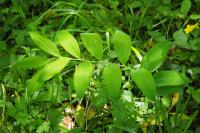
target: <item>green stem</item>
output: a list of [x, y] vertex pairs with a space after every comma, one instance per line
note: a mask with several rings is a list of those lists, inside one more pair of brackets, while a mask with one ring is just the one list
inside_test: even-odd
[[6, 92], [5, 88], [3, 84], [1, 84], [1, 86], [3, 94], [3, 106], [2, 119], [2, 124], [4, 121], [5, 117], [4, 114], [5, 116], [5, 112], [6, 100]]

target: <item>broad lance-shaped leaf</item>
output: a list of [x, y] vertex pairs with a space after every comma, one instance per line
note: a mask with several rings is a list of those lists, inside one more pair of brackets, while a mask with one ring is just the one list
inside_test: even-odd
[[103, 56], [103, 51], [102, 40], [98, 34], [94, 33], [83, 33], [81, 34], [81, 38], [82, 40], [84, 45], [87, 49], [92, 55], [93, 56], [99, 60], [101, 60]]
[[103, 74], [103, 82], [105, 91], [111, 98], [115, 99], [119, 98], [120, 94], [120, 91], [122, 79], [122, 75], [121, 71], [117, 65], [115, 64], [111, 64], [107, 65], [104, 69]]
[[162, 72], [155, 73], [153, 76], [157, 87], [172, 86], [179, 86], [187, 84], [188, 82], [181, 74], [175, 71], [160, 71]]
[[92, 74], [92, 64], [89, 62], [84, 62], [80, 64], [79, 64], [74, 74], [74, 87], [77, 94], [79, 98], [82, 98], [84, 95], [88, 87]]
[[191, 1], [189, 0], [183, 0], [181, 4], [181, 12], [185, 17], [187, 15], [191, 7]]
[[157, 44], [147, 52], [143, 58], [141, 63], [142, 67], [152, 72], [159, 68], [164, 61], [167, 56], [167, 54], [170, 48], [170, 43], [166, 41], [165, 42], [161, 42]]
[[24, 58], [23, 58], [18, 61], [17, 62], [16, 66], [18, 67], [27, 69], [40, 67], [44, 65], [48, 62], [48, 58], [39, 56], [32, 56]]
[[75, 38], [66, 30], [60, 30], [62, 31], [58, 31], [56, 34], [56, 38], [55, 36], [57, 42], [60, 43], [61, 46], [69, 53], [73, 56], [77, 58], [80, 58], [80, 50], [77, 42]]
[[45, 37], [34, 31], [30, 31], [32, 32], [29, 32], [32, 39], [37, 46], [41, 49], [50, 54], [54, 56], [60, 57], [60, 53], [58, 49], [54, 43], [49, 39]]
[[140, 69], [137, 69], [133, 71], [132, 71], [131, 75], [132, 79], [136, 84], [138, 87], [142, 92], [145, 96], [154, 101], [156, 96], [156, 87], [155, 82], [151, 73], [149, 73], [151, 72], [143, 68], [138, 68]]
[[57, 74], [61, 72], [61, 71], [67, 64], [70, 60], [70, 58], [66, 57], [61, 57], [56, 60], [45, 65], [45, 67], [41, 69], [35, 74], [33, 76], [29, 81], [28, 79], [28, 95], [30, 95], [34, 94], [34, 92], [38, 91], [42, 86], [44, 83], [44, 81], [48, 80]]
[[40, 71], [42, 71], [41, 74], [41, 78], [45, 81], [50, 79], [57, 74], [59, 74], [63, 68], [67, 65], [70, 60], [70, 58], [66, 57], [61, 57], [56, 60], [52, 62], [51, 62], [44, 66], [44, 68]]
[[128, 60], [131, 53], [131, 38], [125, 33], [121, 31], [117, 30], [117, 32], [116, 30], [111, 41], [114, 46], [115, 51], [118, 58], [121, 63], [126, 64], [126, 63]]

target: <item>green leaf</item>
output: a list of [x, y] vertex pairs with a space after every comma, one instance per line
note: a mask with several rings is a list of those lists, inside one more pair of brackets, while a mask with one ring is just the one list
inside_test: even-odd
[[83, 33], [81, 34], [81, 38], [82, 40], [84, 45], [87, 49], [92, 55], [93, 56], [99, 60], [101, 60], [103, 56], [103, 51], [102, 40], [98, 34], [94, 33]]
[[121, 71], [117, 65], [115, 64], [111, 64], [107, 65], [104, 69], [103, 74], [103, 83], [105, 87], [104, 86], [105, 91], [111, 98], [115, 99], [119, 98], [120, 94], [120, 91], [122, 79], [122, 75]]
[[39, 56], [32, 56], [28, 57], [21, 59], [18, 61], [17, 62], [16, 66], [18, 67], [27, 69], [40, 67], [44, 65], [48, 62], [48, 58], [43, 57]]
[[30, 96], [40, 89], [44, 83], [44, 82], [41, 78], [41, 71], [39, 71], [33, 75], [32, 78], [27, 81], [28, 86], [28, 90], [27, 91], [29, 96]]
[[156, 73], [153, 76], [157, 87], [170, 86], [178, 86], [185, 85], [187, 83], [181, 74], [175, 71], [164, 71]]
[[200, 50], [200, 44], [199, 46], [200, 42], [200, 38], [197, 38], [193, 39], [191, 42], [190, 40], [191, 49], [194, 50]]
[[170, 45], [169, 42], [165, 41], [166, 42], [161, 42], [157, 44], [147, 52], [143, 58], [142, 62], [141, 63], [142, 67], [143, 67], [148, 70], [152, 72], [159, 68], [164, 61], [167, 56], [168, 50], [170, 49]]
[[124, 64], [127, 62], [131, 53], [131, 38], [125, 33], [121, 31], [117, 30], [117, 32], [116, 30], [111, 41], [113, 43], [115, 50], [115, 51], [120, 62]]
[[196, 89], [198, 90], [193, 90], [192, 92], [192, 96], [197, 103], [200, 104], [200, 89]]
[[192, 69], [191, 67], [192, 73], [192, 75], [195, 75], [200, 74], [200, 67], [193, 67]]
[[0, 100], [0, 107], [4, 107], [4, 103], [3, 100]]
[[183, 29], [181, 29], [177, 31], [173, 34], [173, 37], [175, 40], [173, 43], [178, 46], [182, 48], [185, 48], [190, 49], [191, 48], [187, 41], [187, 36], [183, 31]]
[[160, 32], [156, 31], [149, 31], [148, 33], [155, 41], [159, 42], [166, 41], [165, 35], [164, 37]]
[[2, 68], [2, 67], [10, 64], [10, 58], [12, 58], [8, 55], [2, 55], [4, 56], [0, 56], [0, 68]]
[[70, 58], [66, 57], [61, 57], [56, 60], [52, 62], [51, 62], [44, 66], [44, 67], [41, 71], [43, 72], [41, 72], [42, 74], [41, 75], [43, 80], [45, 81], [50, 79], [57, 74], [59, 74], [63, 68], [67, 65], [70, 60]]
[[6, 43], [5, 41], [0, 41], [0, 51], [3, 50], [1, 51], [6, 51], [7, 50]]
[[45, 37], [34, 31], [30, 31], [32, 32], [29, 32], [32, 39], [37, 46], [41, 49], [50, 54], [54, 56], [60, 57], [60, 53], [58, 49], [54, 43], [52, 41]]
[[169, 108], [172, 101], [170, 96], [166, 95], [161, 99], [161, 100], [164, 106], [168, 108]]
[[200, 19], [200, 14], [192, 14], [191, 16], [190, 14], [190, 19], [196, 20]]
[[92, 64], [89, 62], [84, 62], [80, 64], [79, 64], [74, 74], [74, 87], [77, 94], [79, 98], [83, 97], [88, 87], [92, 74]]
[[63, 48], [69, 53], [73, 56], [77, 58], [80, 58], [80, 50], [77, 42], [75, 38], [66, 30], [60, 30], [62, 31], [58, 31], [56, 34], [56, 39], [58, 43], [60, 43]]
[[132, 50], [135, 54], [140, 62], [141, 62], [143, 57], [141, 55], [137, 48], [136, 48], [132, 46], [132, 48], [131, 46]]
[[38, 126], [38, 127], [36, 131], [36, 133], [40, 133], [49, 132], [50, 126], [50, 122], [48, 121], [49, 122], [46, 121], [42, 123]]
[[181, 4], [181, 12], [185, 17], [187, 15], [191, 7], [191, 1], [189, 0], [183, 0]]
[[179, 86], [165, 86], [163, 87], [157, 87], [156, 92], [157, 95], [160, 96], [164, 96], [168, 95], [173, 94], [179, 91], [181, 87]]
[[156, 87], [155, 82], [151, 73], [149, 73], [151, 72], [143, 68], [138, 68], [140, 69], [137, 69], [133, 71], [132, 70], [131, 77], [132, 75], [132, 80], [135, 82], [138, 87], [146, 97], [150, 98], [149, 99], [154, 101], [156, 96]]

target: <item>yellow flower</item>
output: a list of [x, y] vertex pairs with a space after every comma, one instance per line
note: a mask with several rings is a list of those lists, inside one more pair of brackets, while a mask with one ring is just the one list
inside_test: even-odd
[[193, 25], [187, 25], [187, 27], [183, 30], [187, 33], [190, 33], [191, 32], [196, 28], [198, 28], [198, 23], [197, 23]]
[[84, 108], [82, 106], [78, 105], [76, 109], [76, 111], [84, 110]]

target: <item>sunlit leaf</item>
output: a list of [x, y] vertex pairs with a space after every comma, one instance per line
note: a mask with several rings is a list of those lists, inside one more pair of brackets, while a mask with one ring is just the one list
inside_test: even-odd
[[88, 87], [92, 74], [92, 64], [89, 62], [84, 62], [80, 64], [79, 64], [75, 72], [74, 77], [74, 87], [77, 94], [79, 98], [83, 97]]
[[170, 107], [172, 101], [170, 96], [168, 95], [164, 95], [166, 96], [163, 96], [161, 100], [164, 106], [168, 108]]
[[45, 81], [50, 79], [57, 74], [59, 74], [63, 68], [67, 65], [70, 60], [70, 58], [66, 57], [61, 57], [56, 60], [52, 62], [51, 62], [44, 66], [45, 67], [41, 70], [42, 72], [42, 74], [41, 75], [43, 80]]
[[121, 71], [117, 65], [115, 64], [111, 64], [107, 65], [104, 69], [103, 74], [103, 82], [105, 91], [111, 98], [115, 99], [119, 98], [121, 85], [122, 79], [122, 75]]
[[72, 55], [77, 58], [80, 58], [80, 50], [77, 42], [75, 38], [66, 30], [60, 30], [62, 31], [58, 31], [56, 34], [56, 38], [57, 42], [61, 44], [61, 45], [66, 51]]
[[151, 73], [149, 73], [151, 72], [143, 68], [138, 68], [140, 69], [137, 69], [133, 71], [132, 71], [131, 75], [133, 80], [136, 84], [138, 87], [142, 92], [145, 96], [152, 100], [155, 100], [156, 94], [156, 87], [155, 82]]
[[178, 91], [177, 93], [173, 94], [172, 98], [172, 102], [171, 107], [175, 106], [177, 103], [179, 99], [179, 95], [180, 95]]
[[48, 62], [48, 58], [43, 57], [39, 56], [32, 56], [24, 58], [23, 58], [18, 61], [16, 65], [18, 67], [27, 69], [40, 67], [44, 65]]
[[70, 58], [66, 57], [62, 57], [58, 58], [58, 59], [47, 64], [35, 74], [33, 76], [27, 83], [28, 83], [28, 94], [31, 95], [35, 93], [33, 92], [35, 92], [41, 89], [41, 88], [45, 81], [46, 81], [50, 79], [57, 74], [59, 74], [62, 70], [67, 64], [70, 60]]
[[190, 14], [190, 19], [196, 20], [200, 19], [200, 14], [192, 14], [191, 16]]
[[122, 95], [122, 99], [128, 102], [132, 102], [133, 96], [133, 95], [131, 91], [124, 90], [123, 94]]
[[81, 38], [82, 40], [84, 45], [87, 49], [92, 55], [93, 56], [99, 60], [101, 60], [103, 56], [103, 51], [102, 40], [98, 34], [94, 33], [83, 33], [81, 34]]
[[137, 48], [131, 47], [133, 52], [134, 52], [140, 62], [141, 62], [143, 57], [141, 55]]
[[127, 62], [131, 53], [131, 38], [125, 33], [121, 31], [117, 30], [114, 34], [111, 42], [113, 43], [115, 50], [116, 53], [118, 58], [119, 58], [119, 61], [124, 64]]
[[142, 62], [141, 63], [142, 67], [143, 67], [148, 70], [152, 72], [159, 68], [164, 61], [167, 56], [168, 50], [170, 49], [170, 45], [169, 42], [165, 41], [166, 42], [161, 42], [157, 44], [147, 52], [143, 58]]
[[35, 44], [41, 49], [50, 54], [54, 56], [60, 57], [60, 53], [58, 49], [54, 43], [49, 39], [45, 37], [34, 31], [29, 32], [30, 35]]
[[155, 116], [152, 116], [146, 120], [143, 124], [143, 126], [144, 128], [149, 126], [158, 125], [158, 124], [160, 120], [161, 123], [163, 120], [163, 119], [161, 115], [160, 116], [159, 120], [160, 119], [158, 122], [158, 118], [154, 115]]

